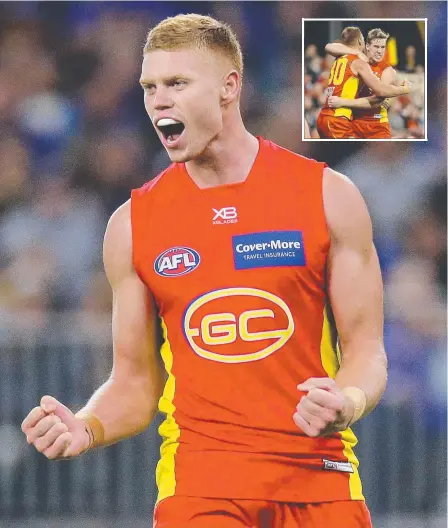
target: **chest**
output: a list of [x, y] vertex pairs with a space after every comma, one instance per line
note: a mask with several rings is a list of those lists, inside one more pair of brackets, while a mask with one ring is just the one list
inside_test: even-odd
[[166, 309], [178, 303], [184, 306], [206, 292], [227, 290], [232, 293], [234, 288], [250, 288], [268, 292], [276, 292], [286, 296], [291, 289], [321, 287], [328, 248], [322, 209], [303, 192], [293, 187], [283, 190], [272, 187], [272, 192], [260, 191], [243, 192], [239, 189], [230, 188], [222, 192], [200, 193], [173, 198], [161, 208], [148, 212], [148, 235], [144, 250], [143, 269], [144, 279], [160, 304]]

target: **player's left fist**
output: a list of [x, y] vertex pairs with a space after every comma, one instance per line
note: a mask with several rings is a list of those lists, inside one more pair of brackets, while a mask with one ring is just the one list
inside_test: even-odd
[[345, 396], [334, 380], [330, 378], [310, 378], [298, 386], [299, 391], [304, 393], [296, 407], [296, 411], [293, 416], [294, 423], [306, 434], [311, 437], [325, 436], [346, 429], [352, 418], [355, 410], [353, 401]]

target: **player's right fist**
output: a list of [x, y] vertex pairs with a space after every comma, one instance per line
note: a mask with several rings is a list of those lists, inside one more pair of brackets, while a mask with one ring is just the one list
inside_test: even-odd
[[74, 457], [83, 453], [90, 447], [90, 439], [84, 420], [76, 417], [67, 407], [51, 396], [45, 396], [41, 398], [40, 406], [34, 408], [23, 421], [22, 426], [22, 430], [26, 436], [28, 443], [33, 444], [35, 448], [49, 459], [64, 459]]
[[406, 87], [406, 92], [404, 93], [410, 93], [413, 91], [413, 87], [412, 83], [411, 83], [406, 79], [400, 82], [400, 85]]

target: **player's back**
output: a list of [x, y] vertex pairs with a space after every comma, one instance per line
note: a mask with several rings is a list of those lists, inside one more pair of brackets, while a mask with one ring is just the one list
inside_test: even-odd
[[329, 96], [336, 96], [348, 99], [354, 99], [357, 95], [359, 84], [359, 77], [353, 71], [351, 67], [353, 61], [359, 58], [356, 54], [348, 54], [337, 58], [333, 63], [328, 80], [328, 86], [326, 90], [326, 100], [321, 112], [324, 115], [328, 115], [336, 117], [345, 117], [352, 120], [353, 114], [351, 109], [343, 107], [335, 109], [329, 107], [327, 101]]
[[260, 138], [260, 150], [248, 177], [243, 183], [200, 189], [188, 175], [184, 164], [174, 164], [157, 179], [132, 193], [134, 264], [138, 273], [154, 294], [163, 322], [165, 338], [162, 354], [169, 377], [159, 408], [168, 415], [159, 432], [165, 437], [157, 472], [160, 500], [173, 494], [206, 497], [275, 500], [289, 502], [313, 502], [363, 498], [352, 447], [357, 441], [350, 430], [323, 438], [310, 438], [297, 428], [292, 419], [300, 394], [296, 385], [310, 377], [334, 376], [338, 367], [335, 329], [326, 297], [325, 271], [330, 242], [323, 209], [322, 182], [324, 165], [292, 153]]

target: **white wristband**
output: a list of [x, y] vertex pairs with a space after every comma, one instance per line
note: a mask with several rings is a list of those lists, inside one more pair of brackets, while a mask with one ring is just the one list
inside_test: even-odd
[[356, 387], [347, 387], [342, 389], [343, 394], [351, 399], [354, 404], [354, 413], [352, 419], [348, 422], [347, 428], [360, 419], [363, 415], [367, 404], [367, 400], [364, 391]]

